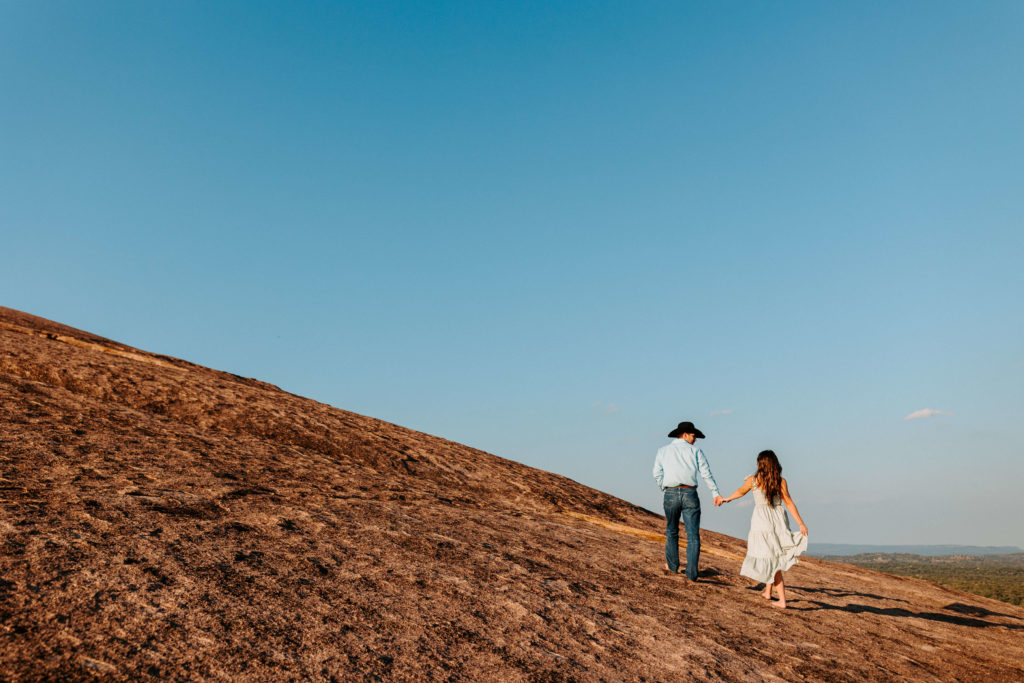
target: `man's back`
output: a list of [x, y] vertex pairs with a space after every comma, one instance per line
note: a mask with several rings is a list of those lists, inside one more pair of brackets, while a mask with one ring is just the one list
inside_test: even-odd
[[697, 486], [697, 475], [700, 474], [715, 497], [720, 495], [706, 458], [700, 448], [695, 444], [690, 444], [686, 440], [679, 438], [660, 448], [657, 453], [654, 469], [654, 477], [662, 489], [679, 486]]

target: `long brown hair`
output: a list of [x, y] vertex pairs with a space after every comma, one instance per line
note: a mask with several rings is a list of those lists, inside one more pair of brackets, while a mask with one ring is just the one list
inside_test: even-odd
[[776, 455], [772, 450], [764, 450], [757, 456], [757, 471], [754, 477], [754, 484], [763, 491], [770, 505], [774, 505], [776, 497], [781, 497], [781, 476], [782, 468]]

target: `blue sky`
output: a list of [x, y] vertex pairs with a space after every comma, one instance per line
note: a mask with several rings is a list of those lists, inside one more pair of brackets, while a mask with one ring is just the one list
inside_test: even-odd
[[[0, 303], [149, 349], [277, 384], [286, 390], [445, 437], [567, 476], [658, 511], [661, 499], [649, 474], [655, 451], [676, 422], [690, 418], [709, 435], [704, 447], [726, 494], [750, 472], [759, 449], [776, 449], [813, 542], [1024, 544], [1021, 413], [1024, 408], [1024, 269], [1024, 7], [1018, 3], [488, 3], [30, 2], [0, 4], [0, 224], [5, 244]], [[712, 509], [705, 491], [704, 526], [745, 537], [749, 508]]]

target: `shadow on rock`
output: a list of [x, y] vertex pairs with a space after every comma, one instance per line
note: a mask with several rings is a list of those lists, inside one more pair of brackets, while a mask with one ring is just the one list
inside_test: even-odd
[[[907, 600], [895, 598], [890, 596], [885, 596], [847, 590], [842, 589], [824, 588], [814, 588], [795, 586], [787, 586], [788, 589], [808, 593], [819, 593], [827, 595], [831, 597], [857, 597], [878, 600], [882, 600], [907, 603]], [[765, 584], [761, 583], [756, 589], [763, 590]]]
[[917, 613], [901, 608], [883, 608], [853, 603], [843, 606], [811, 600], [806, 602], [816, 607], [802, 607], [803, 611], [822, 610], [835, 610], [855, 614], [868, 613], [883, 616], [917, 618], [946, 623], [977, 628], [994, 627], [1002, 627], [1014, 630], [1024, 630], [1024, 626], [1013, 624], [1005, 624], [932, 612], [923, 612]]
[[943, 609], [975, 617], [998, 617], [1021, 620], [1018, 616], [992, 611], [979, 606], [969, 605], [962, 603], [953, 603], [944, 607]]

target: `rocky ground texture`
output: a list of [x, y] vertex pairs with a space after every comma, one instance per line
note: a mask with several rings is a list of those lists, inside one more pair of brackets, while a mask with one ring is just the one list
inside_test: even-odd
[[705, 531], [702, 582], [663, 575], [662, 518], [574, 481], [429, 435], [288, 394], [277, 387], [136, 349], [10, 309], [0, 308], [0, 678], [7, 680], [450, 680], [455, 681], [904, 680], [1024, 680], [1024, 609], [924, 582], [805, 557], [789, 574], [790, 610], [773, 610], [738, 572], [745, 542]]

